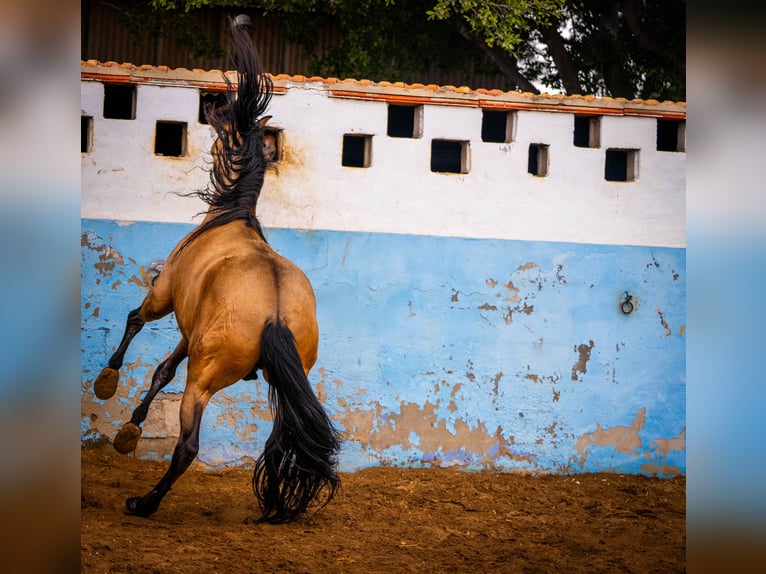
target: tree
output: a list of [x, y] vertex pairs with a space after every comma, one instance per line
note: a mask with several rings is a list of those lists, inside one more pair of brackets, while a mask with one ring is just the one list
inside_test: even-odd
[[[498, 70], [508, 79], [505, 87], [538, 93], [541, 88], [571, 94], [591, 94], [630, 98], [685, 99], [685, 0], [515, 0], [497, 1], [475, 0], [266, 0], [150, 0], [156, 9], [188, 10], [216, 6], [234, 6], [257, 9], [278, 19], [289, 40], [300, 43], [313, 58], [310, 73], [330, 76], [415, 81], [419, 73], [435, 65], [448, 69], [485, 67], [487, 72]], [[316, 51], [317, 33], [324, 26], [336, 26], [339, 37], [337, 45], [321, 54]]]

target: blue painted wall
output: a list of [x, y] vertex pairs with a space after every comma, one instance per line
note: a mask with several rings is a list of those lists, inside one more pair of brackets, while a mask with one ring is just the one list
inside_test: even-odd
[[[544, 473], [611, 471], [671, 476], [685, 473], [685, 249], [474, 239], [370, 233], [267, 229], [270, 244], [304, 270], [315, 287], [321, 336], [318, 361], [309, 379], [346, 436], [341, 457], [341, 470], [348, 471], [374, 465], [459, 465], [467, 468]], [[137, 404], [154, 368], [179, 340], [172, 317], [147, 325], [129, 350], [117, 397], [102, 402], [92, 395], [92, 382], [122, 337], [126, 313], [139, 305], [146, 291], [144, 276], [153, 261], [163, 260], [191, 225], [82, 219], [82, 273], [83, 441], [111, 438]], [[264, 380], [237, 383], [217, 395], [205, 412], [199, 460], [210, 466], [245, 464], [259, 454], [271, 427]], [[140, 456], [166, 459], [173, 448], [172, 423], [186, 372], [181, 368], [176, 379], [157, 400], [141, 441]], [[636, 310], [625, 316], [619, 307], [625, 292], [631, 293]]]

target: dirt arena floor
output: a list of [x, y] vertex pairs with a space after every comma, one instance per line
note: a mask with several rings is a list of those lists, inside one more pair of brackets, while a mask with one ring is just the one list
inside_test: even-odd
[[343, 489], [331, 504], [297, 523], [277, 526], [249, 524], [246, 518], [258, 516], [258, 507], [251, 490], [251, 471], [235, 470], [214, 473], [190, 470], [178, 481], [155, 515], [148, 519], [127, 516], [123, 511], [125, 498], [146, 493], [163, 474], [168, 464], [143, 461], [117, 454], [109, 445], [82, 450], [81, 573], [316, 573], [481, 572], [555, 573], [684, 572], [686, 567], [685, 478], [663, 479], [611, 474], [546, 477], [529, 477], [506, 474], [461, 472], [457, 470], [377, 468], [343, 476]]

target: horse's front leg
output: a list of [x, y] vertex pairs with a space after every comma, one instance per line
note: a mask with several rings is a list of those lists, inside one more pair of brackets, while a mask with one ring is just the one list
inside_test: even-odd
[[179, 437], [168, 470], [152, 490], [142, 497], [131, 497], [126, 500], [127, 513], [144, 517], [152, 515], [158, 508], [162, 500], [173, 484], [188, 468], [198, 453], [199, 447], [199, 432], [203, 411], [209, 399], [208, 395], [200, 395], [190, 391], [188, 386], [181, 403], [180, 418], [181, 427]]
[[125, 454], [134, 451], [142, 432], [141, 425], [147, 417], [149, 406], [158, 393], [172, 380], [175, 375], [177, 367], [188, 355], [188, 342], [184, 337], [172, 353], [158, 366], [153, 376], [151, 385], [140, 404], [133, 412], [130, 421], [124, 424], [113, 441], [113, 447], [120, 453]]
[[111, 398], [116, 392], [119, 377], [118, 370], [123, 364], [125, 354], [129, 345], [133, 339], [141, 330], [146, 322], [140, 317], [141, 307], [131, 311], [128, 315], [125, 330], [121, 341], [118, 347], [108, 362], [108, 366], [103, 369], [94, 382], [94, 393], [99, 399], [104, 400]]

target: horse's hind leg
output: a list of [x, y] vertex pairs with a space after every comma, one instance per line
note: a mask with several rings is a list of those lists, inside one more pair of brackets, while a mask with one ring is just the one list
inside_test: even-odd
[[[204, 369], [206, 376], [200, 377], [194, 366], [190, 363], [188, 370], [187, 385], [181, 402], [180, 413], [180, 434], [168, 470], [151, 491], [142, 497], [133, 497], [126, 500], [127, 513], [146, 517], [154, 513], [173, 484], [188, 468], [198, 453], [199, 447], [199, 434], [202, 415], [213, 391], [212, 381], [221, 377], [220, 372], [216, 373], [214, 369], [209, 368]], [[227, 385], [215, 385], [219, 388]]]
[[104, 368], [98, 376], [94, 383], [94, 393], [99, 399], [104, 400], [111, 398], [114, 394], [116, 390], [118, 381], [118, 370], [122, 366], [127, 348], [132, 340], [141, 330], [146, 322], [140, 317], [141, 306], [131, 311], [128, 316], [123, 337], [117, 349], [108, 361], [108, 366]]
[[175, 349], [163, 362], [159, 364], [153, 376], [151, 385], [140, 404], [133, 412], [130, 421], [124, 424], [113, 441], [114, 449], [123, 454], [126, 454], [134, 450], [141, 435], [141, 425], [145, 420], [151, 403], [157, 394], [161, 390], [172, 380], [175, 375], [177, 367], [188, 355], [188, 343], [184, 337], [179, 343]]

